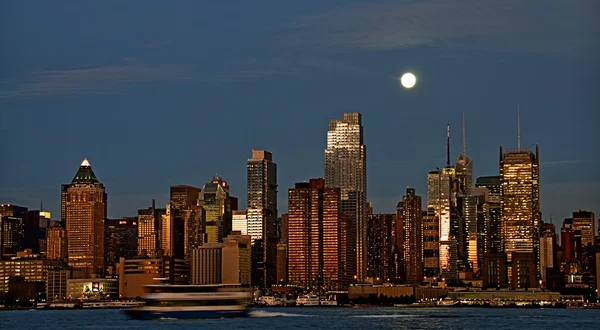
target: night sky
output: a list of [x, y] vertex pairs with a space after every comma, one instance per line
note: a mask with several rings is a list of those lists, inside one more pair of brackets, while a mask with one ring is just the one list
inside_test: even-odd
[[[448, 0], [351, 2], [347, 1], [51, 1], [1, 1], [0, 7], [0, 202], [39, 208], [41, 200], [56, 220], [60, 218], [60, 185], [71, 181], [84, 157], [90, 160], [92, 168], [109, 193], [109, 217], [135, 216], [138, 208], [147, 208], [154, 197], [159, 205], [167, 204], [170, 185], [187, 184], [201, 187], [217, 173], [230, 183], [232, 192], [245, 206], [246, 162], [253, 148], [271, 150], [278, 169], [280, 214], [287, 210], [287, 190], [296, 182], [322, 176], [328, 120], [341, 117], [342, 112], [362, 112], [367, 149], [368, 197], [377, 212], [392, 212], [409, 184], [426, 200], [426, 171], [444, 166], [446, 123], [452, 125], [452, 162], [459, 156], [462, 112], [466, 113], [467, 153], [474, 160], [474, 175], [498, 175], [499, 146], [517, 147], [517, 103], [521, 110], [522, 147], [540, 144], [541, 204], [544, 220], [558, 224], [574, 210], [586, 209], [600, 214], [600, 140], [599, 119], [600, 27], [594, 14], [600, 10], [597, 0], [536, 0], [454, 1]], [[411, 91], [400, 87], [398, 77], [409, 70], [420, 79]]]

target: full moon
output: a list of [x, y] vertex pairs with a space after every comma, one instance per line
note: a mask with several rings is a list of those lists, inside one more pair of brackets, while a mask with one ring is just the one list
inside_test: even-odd
[[415, 75], [409, 72], [408, 72], [404, 74], [403, 74], [400, 80], [402, 86], [409, 89], [415, 86], [417, 79]]

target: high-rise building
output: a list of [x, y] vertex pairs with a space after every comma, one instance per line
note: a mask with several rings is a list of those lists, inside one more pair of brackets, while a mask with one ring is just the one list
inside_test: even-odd
[[138, 253], [137, 245], [138, 243], [138, 217], [124, 217], [126, 218], [112, 219], [108, 219], [105, 225], [105, 267], [115, 266], [121, 257], [128, 259], [134, 258]]
[[367, 276], [376, 280], [378, 278], [382, 281], [386, 281], [394, 277], [394, 257], [393, 253], [395, 244], [394, 229], [395, 214], [369, 214], [367, 221]]
[[67, 260], [67, 248], [68, 250], [67, 241], [67, 233], [64, 227], [55, 226], [48, 228], [47, 233], [47, 249], [46, 258], [50, 260]]
[[541, 278], [543, 282], [546, 282], [546, 274], [548, 268], [553, 269], [555, 265], [554, 264], [554, 255], [557, 251], [555, 250], [556, 242], [556, 237], [555, 228], [553, 224], [549, 223], [544, 223], [542, 226], [542, 230], [540, 240], [540, 264]]
[[497, 253], [503, 251], [501, 235], [501, 214], [500, 191], [500, 176], [483, 176], [477, 178], [476, 187], [485, 188], [488, 190], [485, 203], [483, 210], [485, 218], [485, 253]]
[[189, 260], [191, 251], [195, 248], [203, 244], [205, 231], [204, 210], [198, 204], [201, 189], [186, 185], [170, 186], [170, 189], [170, 225], [170, 254], [176, 258], [184, 258]]
[[195, 248], [192, 252], [191, 273], [190, 280], [193, 285], [214, 284], [240, 284], [244, 286], [249, 286], [251, 281], [251, 244], [249, 235], [230, 235], [221, 243], [205, 243], [201, 246]]
[[[152, 206], [146, 209], [139, 209], [135, 228], [137, 229], [137, 242], [136, 246], [138, 255], [142, 255], [144, 254], [150, 257], [156, 257], [159, 249], [161, 249], [160, 233], [162, 221], [162, 216], [166, 213], [166, 209], [157, 209], [155, 206], [155, 200], [152, 201]], [[128, 221], [126, 219], [125, 227], [129, 226], [133, 226], [133, 221]], [[132, 256], [126, 257], [128, 256], [118, 256], [115, 262], [121, 257], [128, 259], [132, 258]]]
[[286, 214], [282, 214], [279, 220], [279, 231], [278, 229], [279, 234], [279, 238], [281, 242], [283, 242], [287, 243], [289, 236], [289, 217], [287, 213]]
[[330, 120], [327, 135], [327, 147], [325, 151], [325, 183], [327, 187], [341, 188], [341, 199], [342, 211], [350, 225], [347, 235], [347, 245], [354, 251], [353, 255], [347, 255], [347, 272], [357, 276], [357, 280], [362, 280], [366, 277], [367, 259], [366, 241], [367, 237], [367, 183], [366, 148], [363, 137], [362, 115], [358, 113], [343, 113], [342, 119]]
[[246, 210], [238, 210], [236, 211], [232, 211], [232, 232], [239, 232], [243, 235], [248, 235], [248, 226], [247, 215]]
[[456, 212], [456, 198], [453, 192], [453, 185], [455, 173], [454, 168], [448, 165], [446, 168], [429, 171], [427, 181], [428, 190], [427, 201], [427, 209], [432, 208], [436, 217], [439, 219], [439, 261], [440, 275], [447, 279], [456, 279], [458, 275], [457, 270], [457, 240], [453, 230], [453, 224], [458, 224]]
[[561, 254], [562, 258], [561, 262], [572, 263], [576, 261], [576, 251], [575, 232], [573, 228], [573, 218], [568, 218], [563, 220], [563, 224], [561, 230], [561, 237], [560, 241], [561, 245]]
[[404, 267], [405, 276], [404, 278], [407, 283], [417, 284], [422, 282], [423, 278], [423, 228], [421, 202], [421, 197], [416, 195], [414, 188], [407, 188], [406, 193], [397, 207], [397, 225], [400, 230], [399, 232], [400, 240], [403, 243], [399, 247]]
[[16, 255], [17, 251], [22, 251], [25, 243], [25, 222], [27, 218], [28, 212], [27, 208], [11, 204], [2, 204], [0, 207], [0, 260], [9, 258]]
[[423, 219], [423, 273], [425, 277], [437, 277], [439, 274], [439, 220], [433, 208], [428, 208], [428, 211], [423, 210], [422, 221]]
[[107, 195], [103, 184], [99, 182], [88, 160], [84, 159], [71, 183], [63, 186], [63, 197], [65, 216], [65, 225], [67, 236], [69, 266], [73, 268], [73, 278], [81, 277], [88, 278], [94, 274], [99, 274], [103, 272], [104, 264], [104, 225], [107, 207]]
[[[531, 253], [535, 256], [534, 263], [539, 259], [539, 235], [541, 228], [541, 217], [539, 199], [539, 149], [536, 144], [535, 153], [529, 150], [520, 148], [520, 142], [517, 150], [504, 150], [500, 146], [500, 171], [501, 193], [501, 236], [504, 250], [508, 258], [508, 281], [518, 278], [512, 275], [512, 258], [513, 252], [522, 253]], [[511, 283], [512, 288], [517, 284]]]
[[573, 230], [581, 230], [582, 242], [583, 248], [589, 244], [594, 245], [595, 241], [594, 240], [595, 232], [594, 228], [595, 216], [593, 212], [579, 210], [579, 211], [573, 213]]
[[325, 179], [311, 179], [310, 182], [300, 182], [288, 191], [289, 261], [289, 284], [304, 288], [309, 291], [320, 292], [331, 290], [339, 290], [346, 286], [348, 282], [347, 276], [344, 272], [345, 253], [344, 234], [346, 223], [342, 216], [340, 205], [340, 189], [325, 187]]
[[223, 181], [221, 177], [215, 176], [210, 183], [205, 184], [199, 195], [198, 205], [203, 208], [205, 215], [205, 222], [204, 242], [220, 242], [232, 231], [232, 207], [229, 192], [229, 187], [226, 181]]
[[[252, 237], [253, 253], [253, 262], [252, 269], [254, 281], [253, 285], [265, 288], [276, 282], [277, 229], [277, 165], [273, 161], [272, 153], [264, 150], [252, 150], [252, 158], [247, 160], [247, 206], [248, 234]], [[257, 240], [263, 242], [256, 245]]]

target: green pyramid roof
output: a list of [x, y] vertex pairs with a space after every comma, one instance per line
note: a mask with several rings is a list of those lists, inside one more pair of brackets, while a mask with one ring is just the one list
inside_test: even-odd
[[78, 171], [72, 181], [73, 184], [79, 183], [80, 184], [84, 184], [99, 183], [99, 182], [93, 171], [91, 167], [91, 165], [87, 159], [86, 157], [83, 162], [82, 162]]

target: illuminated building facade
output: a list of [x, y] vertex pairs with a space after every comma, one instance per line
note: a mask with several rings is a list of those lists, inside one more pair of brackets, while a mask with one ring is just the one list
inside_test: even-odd
[[581, 231], [581, 236], [582, 244], [583, 248], [589, 244], [594, 245], [595, 241], [594, 240], [595, 232], [594, 228], [595, 216], [593, 212], [579, 210], [579, 211], [573, 213], [573, 229]]
[[439, 240], [439, 220], [433, 208], [429, 208], [427, 211], [423, 211], [422, 220], [423, 218], [423, 275], [426, 277], [435, 277], [439, 275], [439, 251], [440, 247]]
[[440, 274], [447, 279], [457, 279], [457, 242], [456, 237], [452, 235], [451, 225], [455, 216], [455, 207], [456, 199], [452, 189], [455, 172], [453, 167], [444, 167], [446, 168], [429, 171], [427, 181], [428, 190], [427, 201], [427, 207], [433, 209], [436, 216], [439, 220], [439, 262]]
[[206, 243], [192, 251], [192, 257], [190, 279], [191, 285], [216, 284], [240, 284], [243, 286], [250, 286], [251, 282], [251, 240], [249, 235], [242, 235], [232, 234], [225, 238], [223, 243]]
[[407, 188], [406, 193], [397, 207], [397, 215], [396, 219], [399, 230], [399, 238], [402, 243], [399, 247], [402, 260], [404, 265], [405, 279], [407, 283], [420, 284], [423, 279], [423, 228], [421, 202], [421, 197], [416, 195], [414, 188]]
[[95, 274], [101, 274], [104, 269], [104, 224], [106, 216], [107, 198], [103, 184], [98, 181], [87, 159], [84, 159], [70, 185], [63, 185], [64, 191], [65, 226], [67, 234], [68, 254], [69, 266], [73, 268], [73, 277], [89, 277]]
[[169, 248], [170, 254], [176, 258], [190, 259], [191, 250], [203, 244], [205, 231], [204, 212], [202, 208], [198, 206], [198, 200], [200, 195], [201, 189], [192, 186], [184, 185], [170, 186], [170, 218], [166, 219], [169, 223], [169, 237], [170, 243]]
[[394, 233], [394, 228], [395, 214], [370, 214], [367, 218], [367, 277], [375, 279], [379, 278], [385, 281], [394, 277], [394, 262], [393, 253], [395, 240]]
[[289, 263], [289, 284], [301, 287], [312, 292], [322, 292], [330, 290], [339, 290], [346, 286], [349, 278], [344, 273], [345, 252], [344, 235], [346, 223], [341, 214], [340, 189], [325, 187], [325, 179], [311, 179], [310, 182], [300, 182], [288, 191]]
[[236, 211], [232, 211], [232, 232], [239, 232], [243, 235], [247, 235], [248, 233], [248, 223], [246, 210], [238, 210]]
[[9, 258], [16, 255], [17, 252], [23, 250], [25, 233], [24, 219], [22, 217], [6, 216], [0, 217], [0, 260]]
[[546, 282], [546, 276], [548, 268], [553, 269], [555, 265], [554, 266], [555, 253], [558, 251], [555, 249], [556, 243], [556, 237], [555, 228], [553, 224], [549, 223], [544, 223], [542, 226], [542, 230], [540, 240], [540, 264], [541, 278], [544, 283]]
[[220, 242], [232, 231], [232, 207], [229, 192], [229, 187], [226, 181], [223, 181], [221, 177], [215, 176], [210, 183], [205, 184], [200, 193], [199, 198], [198, 205], [203, 208], [205, 216], [204, 224], [204, 242]]
[[[161, 249], [160, 233], [162, 220], [162, 216], [166, 213], [166, 209], [157, 209], [155, 206], [155, 200], [152, 201], [152, 206], [146, 209], [139, 209], [135, 227], [137, 231], [137, 245], [136, 243], [137, 253], [140, 255], [144, 254], [150, 257], [156, 257], [159, 249]], [[125, 222], [125, 226], [129, 223], [133, 227], [133, 221]], [[121, 257], [130, 258], [133, 256], [120, 256], [115, 261], [115, 262]]]
[[48, 228], [47, 233], [47, 247], [46, 258], [50, 260], [67, 260], [68, 247], [67, 244], [67, 237], [66, 228], [56, 226]]
[[500, 176], [484, 176], [477, 178], [476, 187], [487, 189], [485, 205], [484, 205], [482, 210], [485, 218], [485, 253], [495, 253], [503, 251], [501, 233], [501, 199]]
[[527, 149], [503, 150], [500, 146], [500, 172], [501, 194], [501, 235], [503, 248], [507, 255], [509, 264], [508, 273], [509, 281], [517, 278], [512, 273], [511, 259], [514, 252], [519, 253], [533, 253], [535, 265], [539, 259], [539, 235], [541, 228], [541, 217], [539, 201], [539, 149], [536, 144], [535, 153]]
[[325, 151], [325, 183], [327, 187], [341, 188], [341, 208], [350, 225], [347, 235], [347, 245], [354, 251], [353, 255], [347, 255], [347, 270], [349, 274], [356, 275], [359, 281], [366, 277], [367, 261], [366, 241], [367, 237], [367, 184], [366, 147], [363, 140], [362, 114], [358, 113], [343, 113], [342, 119], [330, 120], [327, 135], [327, 147]]
[[[276, 282], [277, 229], [277, 218], [278, 214], [277, 203], [277, 164], [273, 162], [273, 157], [271, 152], [263, 150], [252, 150], [252, 158], [247, 160], [247, 210], [248, 232], [252, 239], [253, 251], [253, 262], [252, 269], [253, 285], [265, 288], [270, 286]], [[256, 245], [257, 241], [261, 242]]]
[[137, 245], [138, 241], [138, 221], [137, 217], [125, 217], [127, 218], [112, 219], [108, 219], [105, 225], [105, 267], [115, 266], [121, 257], [128, 259], [135, 257], [138, 253]]

